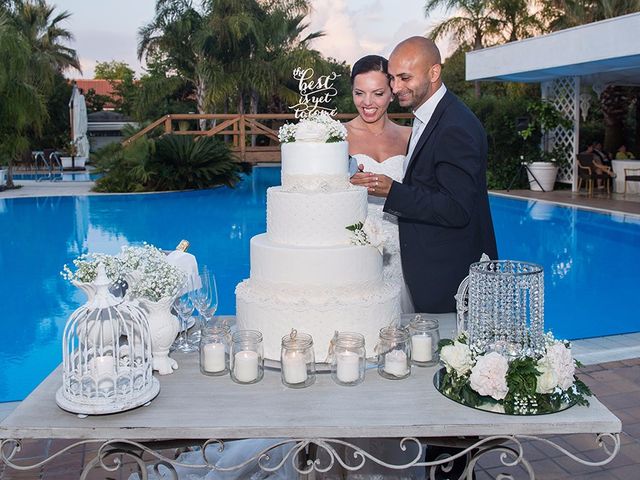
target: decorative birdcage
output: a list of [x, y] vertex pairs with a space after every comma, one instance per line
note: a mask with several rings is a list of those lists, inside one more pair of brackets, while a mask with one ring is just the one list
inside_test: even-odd
[[468, 313], [467, 326], [469, 337], [469, 344], [483, 351], [495, 351], [509, 357], [525, 356], [543, 352], [545, 348], [544, 329], [544, 292], [543, 269], [540, 265], [524, 262], [507, 260], [497, 261], [474, 262], [470, 267], [468, 294]]
[[152, 376], [151, 336], [144, 311], [134, 303], [114, 296], [109, 291], [110, 282], [106, 274], [104, 266], [100, 263], [94, 284], [96, 292], [92, 300], [79, 308], [68, 319], [63, 335], [63, 384], [56, 394], [56, 402], [63, 409], [78, 414], [106, 414], [128, 410], [147, 403], [159, 393], [159, 381]]

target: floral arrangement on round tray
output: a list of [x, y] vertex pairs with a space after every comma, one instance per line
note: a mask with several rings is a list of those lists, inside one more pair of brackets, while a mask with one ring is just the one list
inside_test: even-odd
[[485, 351], [469, 345], [467, 333], [463, 332], [454, 339], [444, 339], [439, 342], [440, 359], [445, 367], [436, 374], [436, 385], [440, 392], [449, 398], [466, 406], [494, 412], [515, 415], [532, 415], [554, 413], [565, 409], [573, 405], [589, 405], [586, 397], [591, 395], [590, 388], [575, 376], [575, 368], [581, 364], [572, 357], [569, 342], [556, 340], [550, 332], [545, 335], [544, 349], [541, 353], [511, 357], [503, 355], [496, 351]]

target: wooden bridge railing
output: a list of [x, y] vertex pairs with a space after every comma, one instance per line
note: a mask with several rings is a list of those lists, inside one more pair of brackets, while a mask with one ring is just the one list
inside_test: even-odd
[[[163, 134], [191, 135], [196, 136], [224, 136], [225, 140], [230, 143], [231, 149], [236, 155], [238, 161], [254, 163], [263, 162], [280, 162], [280, 146], [278, 136], [278, 128], [288, 121], [293, 122], [297, 121], [293, 114], [169, 114], [160, 118], [121, 143], [126, 145], [158, 128], [163, 128]], [[214, 123], [214, 126], [206, 130], [192, 130], [191, 128], [198, 125], [200, 120], [206, 120]], [[412, 114], [406, 113], [388, 115], [395, 120], [404, 120], [412, 118]], [[356, 114], [339, 114], [334, 117], [343, 121], [353, 119]]]

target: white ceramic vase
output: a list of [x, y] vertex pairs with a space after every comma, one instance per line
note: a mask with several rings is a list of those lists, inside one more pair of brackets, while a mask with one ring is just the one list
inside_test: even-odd
[[91, 303], [94, 298], [96, 294], [97, 289], [93, 282], [82, 282], [75, 280], [70, 281], [74, 286], [78, 288], [86, 295], [87, 299], [85, 303]]
[[526, 165], [528, 166], [527, 175], [531, 191], [542, 191], [543, 188], [545, 192], [553, 191], [558, 169], [558, 168], [554, 163], [548, 162], [533, 162]]
[[171, 307], [174, 301], [173, 297], [165, 297], [156, 302], [143, 298], [139, 299], [140, 303], [147, 313], [147, 319], [151, 335], [151, 344], [153, 359], [153, 370], [157, 370], [160, 375], [165, 375], [173, 373], [173, 370], [178, 368], [177, 362], [173, 359], [169, 358], [169, 350], [177, 335], [179, 330], [179, 321], [171, 312]]

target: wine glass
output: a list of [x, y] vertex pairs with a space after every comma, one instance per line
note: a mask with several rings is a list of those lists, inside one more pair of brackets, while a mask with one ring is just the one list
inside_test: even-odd
[[187, 333], [189, 327], [188, 322], [194, 312], [195, 306], [189, 294], [190, 287], [186, 287], [186, 291], [176, 298], [174, 302], [174, 307], [180, 319], [181, 327], [178, 338], [174, 345], [177, 350], [184, 352], [193, 352], [198, 349], [189, 343]]
[[200, 319], [200, 328], [194, 332], [190, 341], [197, 343], [200, 337], [200, 329], [208, 327], [217, 308], [218, 298], [215, 276], [209, 271], [208, 267], [203, 266], [199, 273], [200, 285], [191, 291], [192, 300], [199, 313]]

